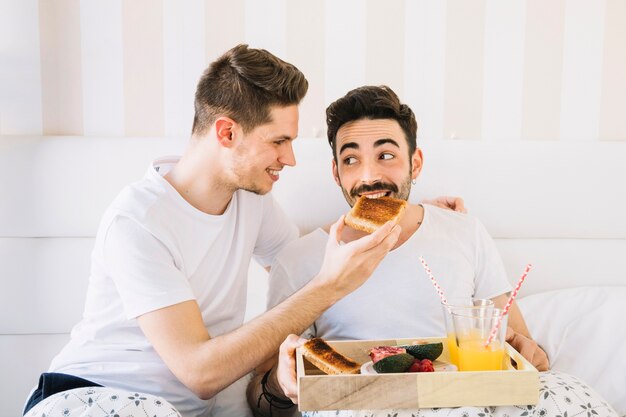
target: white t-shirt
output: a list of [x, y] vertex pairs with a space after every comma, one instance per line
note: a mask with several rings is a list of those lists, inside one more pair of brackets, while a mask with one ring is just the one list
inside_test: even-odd
[[184, 417], [208, 416], [216, 400], [201, 400], [171, 373], [142, 332], [136, 320], [139, 315], [188, 300], [197, 300], [208, 333], [213, 337], [232, 331], [242, 325], [246, 306], [248, 266], [252, 256], [262, 265], [267, 267], [284, 244], [298, 237], [297, 229], [287, 218], [270, 195], [261, 196], [242, 190], [235, 192], [223, 215], [210, 215], [198, 210], [185, 201], [162, 176], [177, 162], [178, 157], [154, 161], [143, 179], [125, 188], [106, 211], [100, 224], [92, 256], [91, 273], [83, 318], [72, 330], [71, 340], [53, 361], [49, 370], [78, 376], [109, 387], [159, 395], [171, 402]]
[[[502, 262], [493, 241], [481, 223], [473, 217], [424, 204], [424, 218], [421, 226], [407, 241], [387, 255], [372, 275], [363, 285], [328, 309], [305, 334], [306, 337], [322, 337], [329, 340], [384, 339], [444, 336], [445, 332], [440, 299], [418, 258], [422, 255], [448, 298], [491, 298], [509, 291], [511, 287], [507, 279]], [[278, 255], [273, 263], [269, 280], [268, 307], [276, 305], [308, 282], [321, 268], [328, 235], [320, 228], [291, 243]]]

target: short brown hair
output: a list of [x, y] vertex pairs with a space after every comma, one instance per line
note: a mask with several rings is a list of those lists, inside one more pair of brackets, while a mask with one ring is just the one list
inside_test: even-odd
[[219, 116], [229, 116], [242, 126], [245, 133], [259, 125], [271, 121], [270, 106], [286, 106], [299, 103], [308, 90], [308, 82], [301, 71], [294, 66], [278, 58], [264, 49], [253, 49], [244, 44], [240, 44], [231, 49], [211, 64], [203, 74], [198, 84], [195, 97], [195, 112], [192, 134], [205, 134]]
[[333, 158], [337, 159], [335, 144], [338, 130], [345, 124], [352, 121], [363, 119], [391, 119], [397, 121], [404, 133], [409, 147], [409, 155], [413, 154], [416, 148], [416, 141], [417, 123], [413, 112], [408, 105], [402, 104], [394, 91], [387, 86], [363, 86], [350, 91], [344, 96], [329, 105], [326, 110], [327, 132], [328, 140], [333, 152]]

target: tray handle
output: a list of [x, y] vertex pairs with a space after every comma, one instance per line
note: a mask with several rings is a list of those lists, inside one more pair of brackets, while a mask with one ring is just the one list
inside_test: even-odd
[[304, 376], [305, 374], [304, 361], [301, 347], [297, 347], [299, 348], [296, 348], [296, 366], [297, 376]]
[[[508, 343], [506, 343], [506, 348], [509, 358], [506, 362], [507, 369], [511, 370], [532, 371], [536, 371], [536, 368]], [[511, 359], [515, 361], [517, 365], [517, 368], [511, 363]]]

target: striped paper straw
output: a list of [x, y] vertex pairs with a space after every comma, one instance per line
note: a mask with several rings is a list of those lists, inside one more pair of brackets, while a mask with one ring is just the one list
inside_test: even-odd
[[488, 338], [485, 344], [486, 347], [492, 342], [500, 326], [504, 316], [507, 314], [516, 296], [520, 289], [522, 284], [531, 268], [532, 268], [532, 264], [528, 264], [525, 269], [523, 273], [519, 279], [513, 291], [508, 299], [506, 304], [503, 309], [502, 313], [495, 324], [491, 330]]
[[447, 301], [444, 295], [443, 291], [436, 280], [427, 264], [424, 259], [420, 255], [419, 259], [426, 273], [430, 279], [438, 294], [443, 304], [447, 305]]

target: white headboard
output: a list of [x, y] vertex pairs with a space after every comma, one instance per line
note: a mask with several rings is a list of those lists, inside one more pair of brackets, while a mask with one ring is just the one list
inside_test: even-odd
[[[168, 138], [8, 137], [0, 137], [0, 364], [5, 380], [12, 381], [13, 391], [0, 391], [0, 410], [0, 415], [16, 415], [39, 372], [46, 368], [51, 357], [65, 342], [70, 328], [81, 316], [94, 237], [102, 212], [123, 186], [141, 177], [154, 157], [181, 153], [187, 141]], [[520, 295], [560, 288], [584, 285], [623, 285], [626, 281], [626, 186], [626, 143], [498, 141], [441, 141], [419, 143], [424, 152], [424, 168], [412, 194], [413, 200], [447, 194], [463, 196], [471, 212], [481, 219], [496, 240], [511, 279], [515, 280], [527, 261], [535, 266]], [[288, 215], [296, 221], [303, 232], [335, 220], [349, 208], [331, 177], [331, 153], [325, 139], [304, 139], [294, 141], [297, 166], [283, 171], [273, 193]], [[265, 304], [266, 272], [252, 264], [247, 317], [251, 317], [262, 311]]]

